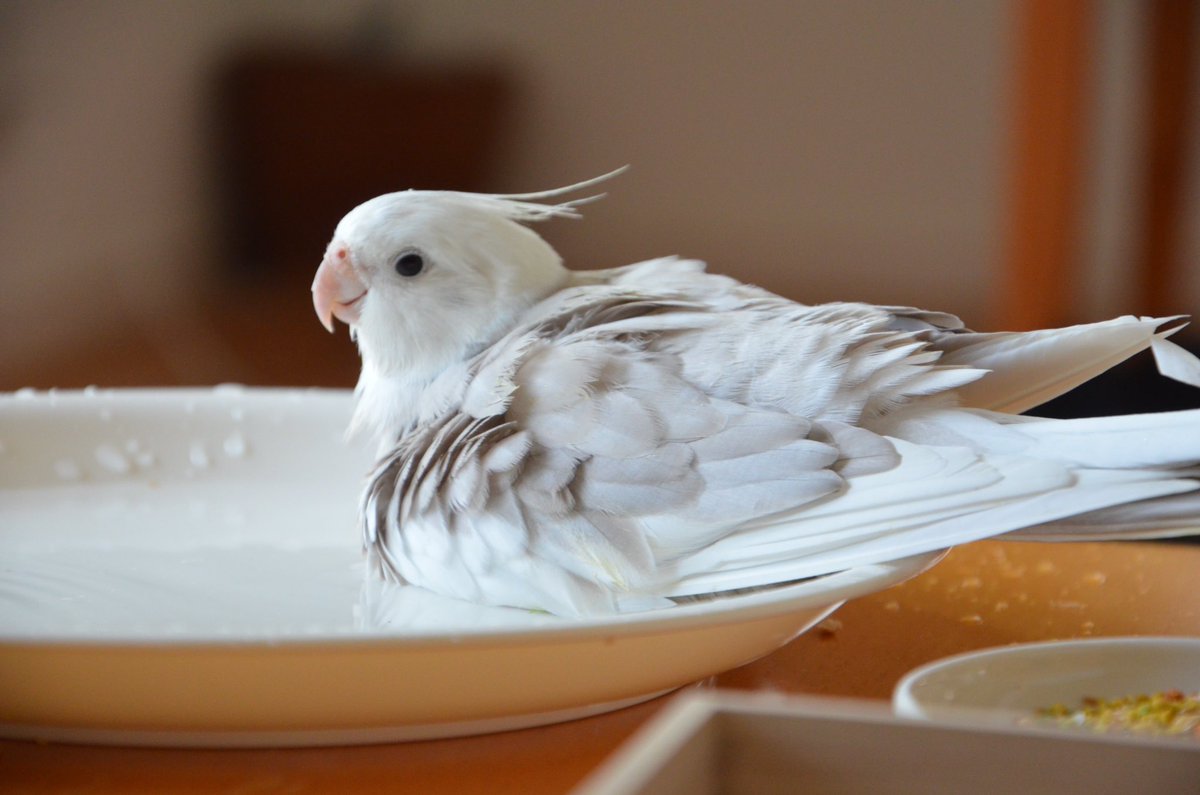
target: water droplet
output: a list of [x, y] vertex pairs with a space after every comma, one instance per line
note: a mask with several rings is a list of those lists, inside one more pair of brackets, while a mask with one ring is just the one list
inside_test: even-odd
[[32, 399], [36, 396], [37, 392], [33, 387], [24, 387], [17, 390], [13, 393], [13, 398], [25, 400]]
[[883, 606], [884, 609], [890, 612], [898, 612], [900, 609], [900, 603], [895, 599], [887, 601]]
[[83, 396], [92, 397], [98, 394], [98, 387], [93, 384], [92, 385], [88, 385], [83, 388], [82, 392]]
[[95, 460], [105, 469], [116, 474], [127, 474], [130, 470], [130, 462], [121, 451], [112, 445], [102, 444], [95, 448], [94, 453]]
[[226, 455], [235, 459], [245, 457], [247, 450], [247, 445], [244, 437], [239, 433], [235, 432], [226, 438], [223, 443], [223, 449]]
[[1106, 583], [1106, 574], [1099, 571], [1094, 571], [1085, 575], [1082, 579], [1085, 584], [1097, 586]]
[[229, 412], [231, 419], [235, 422], [240, 422], [244, 419], [245, 413], [243, 408], [239, 406], [234, 406]]
[[1034, 570], [1039, 574], [1055, 574], [1058, 570], [1058, 568], [1052, 561], [1044, 560], [1037, 563]]
[[1001, 600], [996, 602], [993, 606], [993, 610], [996, 612], [1001, 612], [1008, 609], [1009, 605], [1007, 601]]
[[189, 448], [188, 459], [192, 466], [198, 469], [207, 469], [210, 464], [210, 459], [202, 441], [193, 441]]
[[135, 454], [134, 459], [137, 466], [142, 469], [145, 469], [155, 465], [157, 460], [155, 454], [149, 451], [140, 451]]
[[977, 614], [967, 614], [960, 617], [959, 621], [962, 623], [976, 625], [984, 623], [981, 615]]
[[140, 448], [139, 440], [130, 438], [124, 444], [125, 451], [130, 454], [136, 454]]
[[982, 585], [982, 578], [974, 576], [964, 578], [959, 585], [965, 589], [979, 589]]
[[79, 466], [75, 461], [68, 459], [61, 459], [54, 464], [54, 470], [57, 476], [63, 480], [79, 480], [82, 476], [82, 472]]
[[222, 383], [213, 387], [213, 394], [219, 396], [240, 396], [244, 394], [245, 390], [245, 386], [237, 383]]

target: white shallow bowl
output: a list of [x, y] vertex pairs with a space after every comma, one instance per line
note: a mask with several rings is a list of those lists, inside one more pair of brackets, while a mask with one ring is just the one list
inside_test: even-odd
[[358, 490], [372, 456], [342, 441], [352, 399], [345, 391], [249, 389], [229, 386], [208, 390], [98, 390], [0, 395], [0, 736], [79, 742], [209, 746], [334, 744], [432, 738], [515, 728], [574, 718], [628, 705], [753, 660], [787, 643], [849, 599], [888, 587], [920, 572], [937, 561], [937, 553], [849, 571], [772, 590], [642, 613], [583, 620], [467, 604], [364, 577], [355, 520]]
[[1032, 719], [1038, 709], [1058, 704], [1074, 707], [1087, 697], [1110, 699], [1175, 689], [1192, 693], [1200, 691], [1200, 638], [1158, 637], [1120, 637], [1012, 645], [949, 657], [915, 669], [902, 678], [893, 692], [893, 708], [899, 716], [937, 720], [953, 720], [1005, 724]]

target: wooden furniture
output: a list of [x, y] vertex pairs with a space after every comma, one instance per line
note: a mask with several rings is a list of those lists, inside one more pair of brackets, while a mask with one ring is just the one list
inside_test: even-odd
[[[997, 322], [1001, 328], [1020, 330], [1058, 326], [1080, 321], [1071, 299], [1081, 291], [1080, 250], [1088, 183], [1089, 126], [1094, 122], [1095, 52], [1092, 43], [1098, 34], [1101, 5], [1087, 0], [1024, 0], [1016, 4], [1012, 124], [1011, 176], [1008, 186], [1006, 248]], [[1175, 298], [1181, 276], [1180, 228], [1183, 222], [1188, 154], [1193, 126], [1197, 0], [1155, 0], [1144, 4], [1142, 93], [1139, 107], [1141, 143], [1136, 159], [1141, 188], [1129, 201], [1135, 227], [1135, 291], [1126, 312], [1162, 316], [1188, 311]]]
[[215, 90], [216, 133], [224, 167], [220, 174], [230, 267], [236, 274], [254, 279], [297, 272], [310, 276], [337, 222], [347, 210], [375, 195], [412, 188], [486, 190], [502, 139], [512, 92], [505, 70], [481, 62], [442, 67], [400, 62], [366, 48], [343, 54], [260, 46], [232, 56], [217, 76]]

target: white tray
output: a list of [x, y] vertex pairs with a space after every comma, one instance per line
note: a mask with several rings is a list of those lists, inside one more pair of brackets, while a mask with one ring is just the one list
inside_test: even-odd
[[576, 790], [575, 795], [786, 795], [794, 793], [840, 793], [844, 795], [931, 793], [989, 793], [1019, 795], [1062, 795], [1066, 793], [1143, 793], [1195, 795], [1200, 777], [1200, 743], [1145, 740], [1022, 728], [938, 723], [893, 717], [883, 702], [713, 692], [684, 695], [650, 721]]

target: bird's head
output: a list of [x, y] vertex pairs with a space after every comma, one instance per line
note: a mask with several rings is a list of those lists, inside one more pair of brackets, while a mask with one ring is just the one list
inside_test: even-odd
[[312, 285], [314, 307], [321, 322], [332, 331], [334, 317], [348, 324], [360, 347], [365, 375], [370, 369], [376, 376], [426, 380], [484, 347], [507, 330], [522, 311], [563, 285], [568, 274], [556, 252], [525, 224], [547, 218], [576, 216], [577, 201], [550, 204], [539, 201], [591, 185], [610, 176], [543, 193], [500, 196], [442, 191], [407, 191], [383, 195], [356, 207], [339, 222]]

